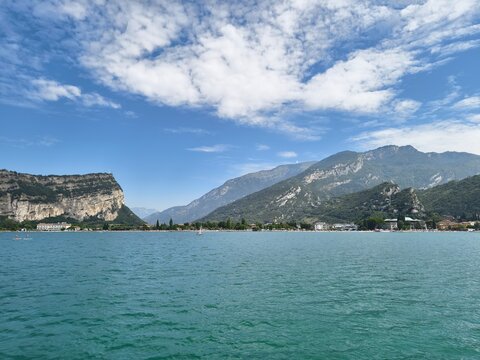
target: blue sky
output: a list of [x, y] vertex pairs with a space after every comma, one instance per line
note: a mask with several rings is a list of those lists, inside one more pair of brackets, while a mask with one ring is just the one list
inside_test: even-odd
[[412, 145], [423, 151], [466, 151], [480, 154], [480, 4], [479, 0], [367, 1], [360, 0], [204, 2], [68, 0], [22, 1], [3, 0], [0, 9], [0, 134], [1, 168], [38, 174], [61, 174], [99, 172], [112, 172], [125, 190], [127, 205], [161, 209], [186, 203], [235, 176], [285, 163], [316, 160], [345, 149], [360, 151], [388, 144]]

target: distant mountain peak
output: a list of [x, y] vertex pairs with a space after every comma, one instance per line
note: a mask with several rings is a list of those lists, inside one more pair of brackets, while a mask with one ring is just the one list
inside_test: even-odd
[[315, 213], [314, 209], [333, 198], [369, 189], [376, 186], [383, 186], [383, 195], [391, 194], [400, 199], [408, 199], [407, 204], [398, 207], [411, 207], [412, 211], [422, 211], [422, 207], [412, 189], [399, 191], [402, 189], [412, 188], [416, 189], [429, 188], [452, 180], [465, 178], [480, 173], [480, 156], [471, 154], [453, 153], [424, 153], [411, 146], [402, 146], [390, 145], [361, 153], [346, 151], [335, 154], [316, 163], [300, 174], [218, 209], [207, 216], [205, 220], [223, 220], [228, 217], [238, 220], [243, 217], [252, 221], [296, 220], [301, 221], [308, 213]]
[[172, 207], [161, 212], [157, 212], [144, 218], [148, 222], [152, 224], [158, 220], [161, 223], [167, 223], [170, 218], [177, 223], [191, 222], [205, 216], [209, 213], [221, 206], [228, 204], [234, 201], [296, 175], [302, 172], [316, 162], [304, 162], [302, 163], [280, 165], [274, 168], [246, 174], [242, 176], [228, 180], [223, 184], [189, 203], [188, 205]]

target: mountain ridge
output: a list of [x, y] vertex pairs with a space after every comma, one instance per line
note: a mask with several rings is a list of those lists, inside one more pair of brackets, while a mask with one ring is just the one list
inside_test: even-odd
[[323, 202], [336, 197], [369, 189], [386, 181], [393, 182], [403, 188], [427, 189], [454, 180], [458, 180], [480, 173], [480, 156], [467, 153], [448, 152], [444, 153], [423, 153], [410, 146], [397, 146], [391, 145], [363, 152], [344, 151], [328, 157], [312, 165], [302, 173], [280, 182], [215, 210], [199, 221], [218, 221], [225, 220], [229, 217], [233, 220], [238, 220], [242, 218], [253, 218], [257, 221], [266, 222], [283, 222], [291, 220], [299, 220], [308, 209], [320, 206]]
[[177, 223], [191, 222], [206, 215], [217, 208], [224, 205], [290, 177], [295, 175], [303, 171], [316, 162], [303, 162], [301, 163], [280, 165], [272, 169], [259, 171], [246, 174], [242, 176], [228, 180], [218, 187], [215, 188], [184, 206], [176, 206], [143, 218], [150, 224], [154, 224], [157, 220], [161, 223], [168, 223], [170, 219]]

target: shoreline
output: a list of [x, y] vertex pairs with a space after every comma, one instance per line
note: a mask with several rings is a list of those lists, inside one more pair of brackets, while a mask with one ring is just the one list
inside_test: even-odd
[[[480, 230], [467, 231], [445, 230], [415, 230], [385, 231], [363, 230], [342, 231], [328, 230], [321, 230], [317, 231], [313, 230], [264, 230], [260, 231], [244, 230], [205, 230], [204, 228], [203, 233], [265, 233], [277, 232], [300, 233], [410, 233], [480, 233]], [[30, 230], [23, 231], [15, 230], [0, 230], [0, 233], [79, 233], [198, 233], [198, 230], [136, 230], [93, 230], [71, 231], [52, 231]]]

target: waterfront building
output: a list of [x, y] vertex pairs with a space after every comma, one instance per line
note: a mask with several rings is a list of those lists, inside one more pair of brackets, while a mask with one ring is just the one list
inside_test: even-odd
[[59, 222], [57, 223], [39, 223], [37, 226], [37, 230], [42, 231], [59, 231], [67, 229], [71, 227], [71, 224], [69, 224], [65, 222]]
[[323, 231], [328, 230], [328, 224], [324, 222], [319, 222], [315, 223], [314, 227], [315, 231]]

